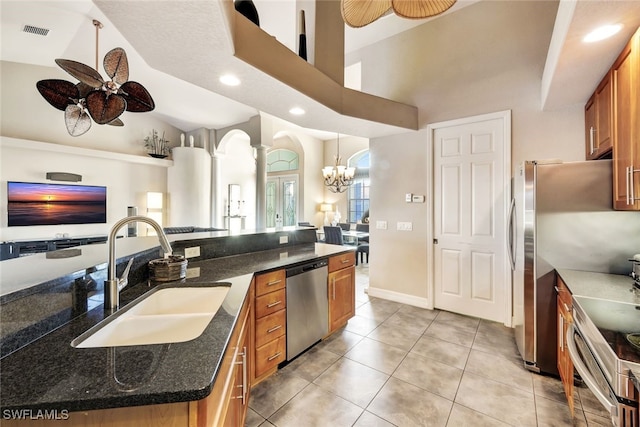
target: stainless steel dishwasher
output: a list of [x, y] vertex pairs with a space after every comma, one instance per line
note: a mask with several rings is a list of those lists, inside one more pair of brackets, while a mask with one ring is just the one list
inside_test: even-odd
[[287, 361], [291, 360], [327, 335], [328, 331], [328, 304], [327, 277], [328, 273], [327, 260], [320, 260], [287, 269], [286, 274], [287, 322]]

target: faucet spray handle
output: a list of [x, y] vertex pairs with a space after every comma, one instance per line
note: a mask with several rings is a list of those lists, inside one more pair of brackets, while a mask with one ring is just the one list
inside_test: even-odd
[[130, 270], [131, 267], [135, 257], [132, 257], [129, 261], [120, 279], [117, 279], [118, 287], [118, 291], [122, 290], [122, 289], [128, 285], [128, 277]]

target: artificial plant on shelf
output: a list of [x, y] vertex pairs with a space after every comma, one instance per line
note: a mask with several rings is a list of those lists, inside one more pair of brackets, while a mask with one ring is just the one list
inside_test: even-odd
[[165, 135], [164, 130], [161, 138], [158, 133], [155, 129], [152, 132], [152, 134], [144, 139], [145, 147], [148, 150], [148, 154], [153, 157], [160, 158], [166, 158], [171, 151], [171, 147], [169, 145], [170, 141], [167, 139], [165, 139]]

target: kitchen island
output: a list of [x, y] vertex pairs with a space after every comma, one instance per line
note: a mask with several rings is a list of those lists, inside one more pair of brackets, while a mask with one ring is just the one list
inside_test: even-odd
[[[3, 419], [25, 417], [45, 411], [74, 418], [79, 411], [91, 411], [115, 408], [156, 405], [163, 407], [175, 402], [195, 402], [207, 397], [215, 386], [219, 370], [232, 333], [237, 326], [243, 305], [246, 306], [254, 274], [268, 272], [317, 259], [326, 259], [336, 255], [352, 252], [354, 248], [307, 242], [289, 233], [290, 244], [280, 247], [213, 258], [190, 260], [188, 267], [188, 277], [175, 286], [187, 286], [191, 283], [213, 283], [223, 281], [232, 284], [221, 306], [201, 335], [194, 340], [178, 343], [101, 348], [74, 348], [70, 344], [73, 339], [105, 318], [105, 312], [100, 305], [4, 356], [1, 362], [1, 407]], [[143, 277], [121, 293], [123, 306], [157, 286]], [[198, 244], [206, 244], [210, 238], [199, 236]], [[188, 245], [194, 244], [194, 237], [190, 235]]]

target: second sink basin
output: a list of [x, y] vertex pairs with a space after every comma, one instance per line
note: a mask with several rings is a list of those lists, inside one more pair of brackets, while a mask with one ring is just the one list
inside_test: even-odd
[[229, 290], [229, 284], [216, 283], [216, 286], [196, 287], [175, 287], [159, 289], [144, 296], [138, 301], [132, 302], [132, 306], [114, 314], [96, 325], [72, 341], [71, 346], [78, 348], [112, 347], [172, 343], [189, 341], [201, 335], [222, 304]]

